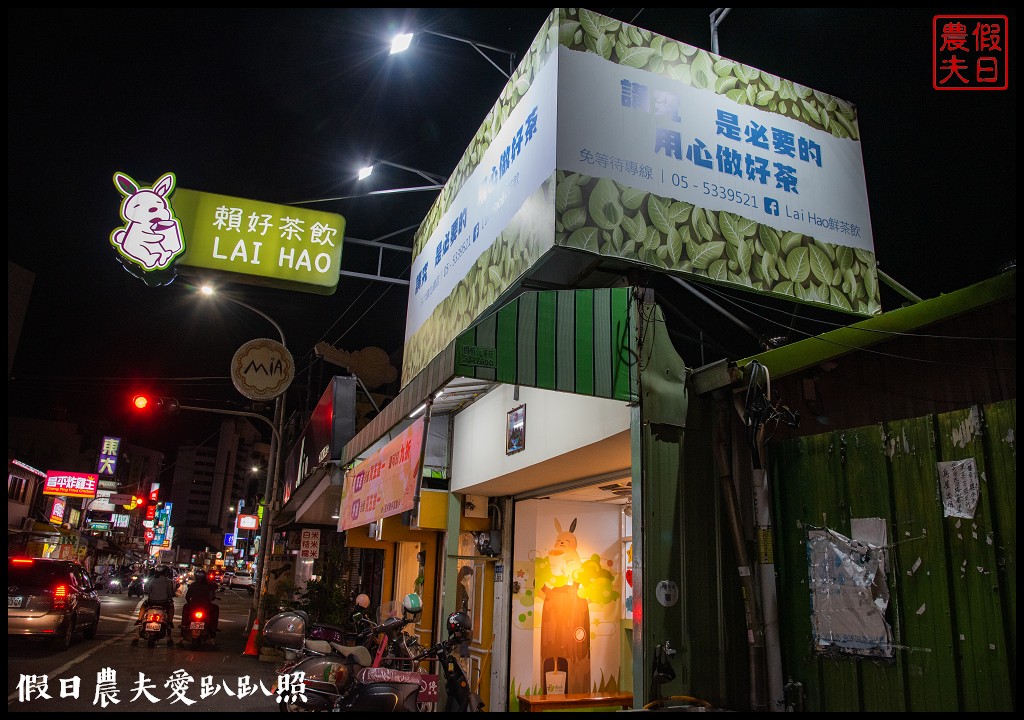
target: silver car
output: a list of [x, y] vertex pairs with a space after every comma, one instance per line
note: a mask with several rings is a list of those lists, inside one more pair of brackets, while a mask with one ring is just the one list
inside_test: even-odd
[[8, 635], [37, 636], [50, 638], [55, 650], [64, 650], [70, 647], [75, 633], [81, 632], [87, 640], [95, 637], [99, 625], [101, 605], [98, 594], [84, 566], [74, 561], [43, 558], [9, 557], [8, 566]]
[[231, 577], [225, 576], [225, 582], [229, 588], [248, 588], [251, 593], [254, 583], [252, 574], [247, 572], [238, 572], [240, 573], [229, 574]]

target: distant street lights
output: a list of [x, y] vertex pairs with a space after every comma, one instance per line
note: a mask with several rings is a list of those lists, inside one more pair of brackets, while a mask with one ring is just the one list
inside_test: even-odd
[[[514, 63], [516, 55], [513, 51], [481, 43], [465, 38], [428, 30], [421, 30], [417, 32], [432, 35], [467, 44], [475, 50], [507, 79], [511, 77], [514, 67]], [[410, 47], [415, 33], [402, 33], [394, 36], [391, 43], [390, 55], [405, 51]], [[500, 53], [509, 56], [509, 70], [505, 70], [494, 61], [484, 50]]]

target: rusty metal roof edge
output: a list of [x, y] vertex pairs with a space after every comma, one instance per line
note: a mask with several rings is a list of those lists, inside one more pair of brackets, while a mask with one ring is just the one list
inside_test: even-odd
[[757, 361], [769, 369], [773, 377], [781, 377], [807, 368], [829, 359], [871, 346], [890, 338], [892, 333], [906, 333], [987, 305], [1014, 297], [1016, 293], [1016, 273], [1015, 268], [994, 277], [964, 288], [907, 306], [895, 309], [850, 325], [737, 361], [736, 365], [746, 377], [752, 362]]

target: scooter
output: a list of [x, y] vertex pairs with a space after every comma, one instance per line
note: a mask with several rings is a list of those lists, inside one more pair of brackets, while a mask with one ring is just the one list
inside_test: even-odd
[[[419, 705], [427, 699], [425, 689], [435, 676], [409, 670], [401, 670], [391, 667], [374, 666], [365, 646], [348, 647], [333, 645], [334, 654], [323, 656], [307, 656], [288, 663], [278, 669], [278, 676], [303, 677], [303, 691], [282, 699], [281, 708], [283, 712], [420, 712]], [[437, 660], [444, 674], [447, 697], [444, 712], [482, 711], [483, 705], [479, 695], [470, 691], [468, 680], [456, 657], [457, 647], [471, 638], [471, 622], [465, 613], [457, 612], [450, 615], [447, 622], [449, 638], [406, 660], [412, 667], [423, 661]], [[375, 629], [382, 644], [389, 648], [401, 633], [408, 619], [390, 618]]]
[[153, 648], [159, 640], [166, 639], [167, 647], [173, 647], [174, 643], [171, 633], [171, 619], [166, 608], [160, 604], [150, 606], [144, 606], [142, 619], [140, 621], [139, 637], [131, 643], [136, 646], [140, 640], [145, 640], [148, 647]]
[[143, 575], [133, 573], [127, 587], [127, 594], [128, 598], [135, 596], [143, 597], [145, 594], [145, 580]]
[[106, 589], [109, 594], [120, 594], [123, 589], [123, 582], [120, 576], [112, 575], [106, 580]]
[[326, 655], [334, 652], [332, 645], [344, 646], [359, 645], [365, 647], [371, 654], [376, 653], [375, 632], [377, 624], [364, 612], [365, 606], [357, 604], [358, 610], [354, 613], [352, 628], [327, 623], [311, 622], [306, 611], [294, 609], [279, 608], [279, 612], [264, 623], [263, 633], [265, 645], [283, 650], [289, 660], [294, 660], [296, 656], [317, 655]]
[[191, 644], [191, 650], [198, 650], [208, 640], [213, 640], [216, 634], [212, 624], [213, 620], [213, 614], [208, 603], [189, 602], [183, 609], [181, 623], [181, 630], [182, 642]]

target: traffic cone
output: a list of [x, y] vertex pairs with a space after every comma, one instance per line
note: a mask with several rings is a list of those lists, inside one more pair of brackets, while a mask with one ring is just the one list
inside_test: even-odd
[[242, 656], [259, 656], [256, 640], [259, 628], [259, 621], [255, 620]]

